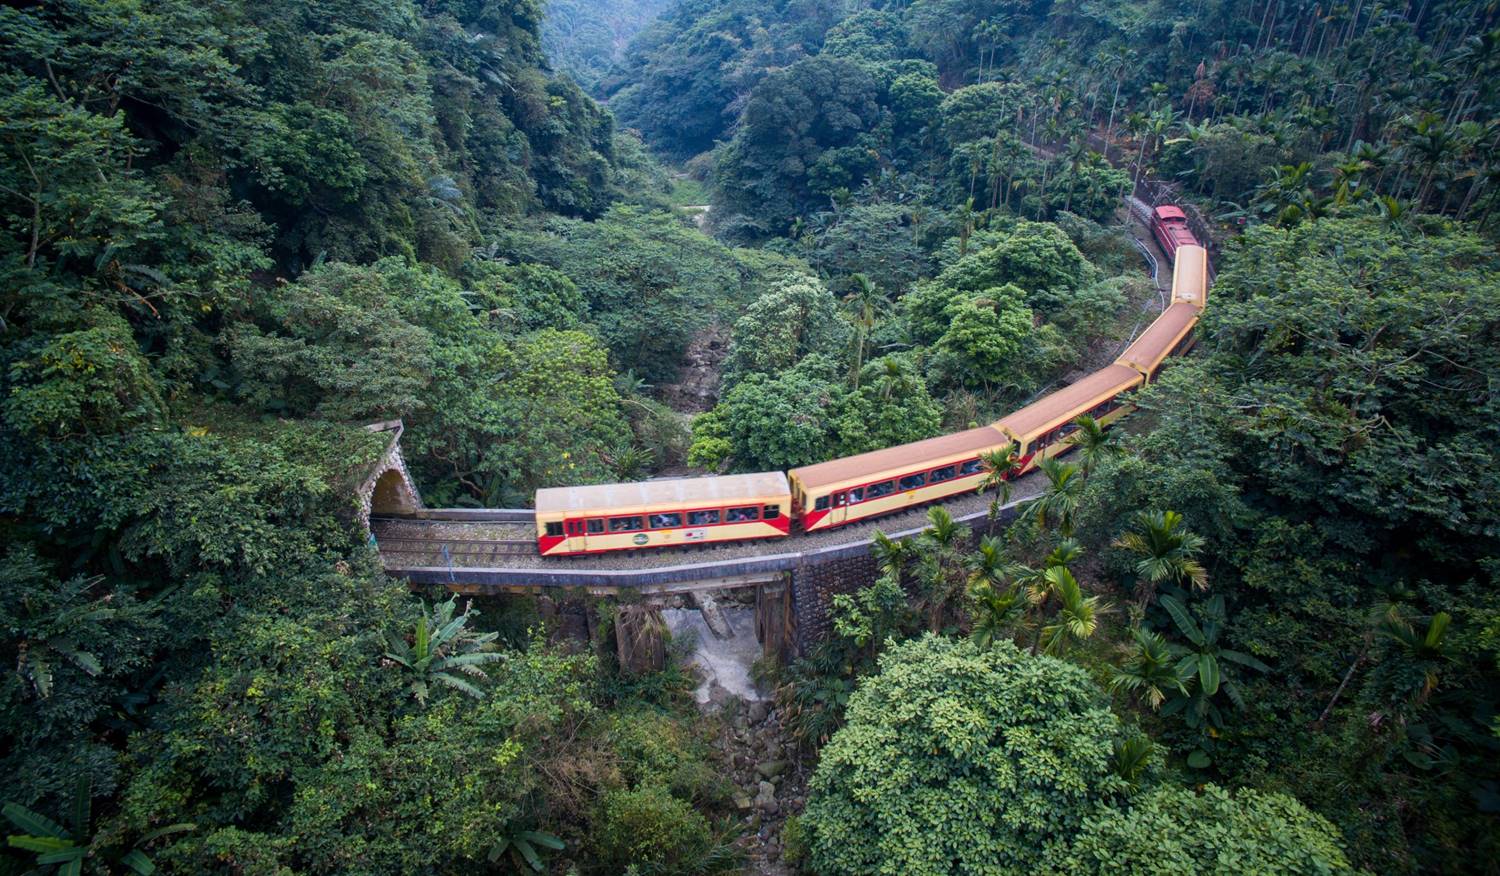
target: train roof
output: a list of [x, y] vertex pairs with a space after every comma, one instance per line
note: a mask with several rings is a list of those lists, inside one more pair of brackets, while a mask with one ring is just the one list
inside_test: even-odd
[[1147, 375], [1158, 366], [1178, 343], [1191, 331], [1199, 316], [1200, 308], [1193, 304], [1184, 302], [1171, 305], [1120, 355], [1115, 364], [1130, 367]]
[[1046, 396], [1040, 400], [1004, 417], [993, 425], [1019, 441], [1029, 440], [1063, 423], [1069, 422], [1112, 397], [1141, 383], [1143, 376], [1133, 369], [1122, 365], [1113, 364]]
[[537, 516], [576, 514], [585, 515], [589, 512], [616, 514], [649, 511], [653, 509], [727, 506], [739, 503], [754, 504], [764, 500], [785, 500], [790, 492], [786, 475], [780, 471], [750, 474], [654, 480], [639, 482], [539, 489], [536, 494]]
[[806, 489], [818, 489], [846, 482], [871, 480], [884, 473], [899, 473], [921, 468], [925, 464], [939, 465], [951, 459], [973, 457], [984, 451], [1005, 446], [1011, 440], [992, 426], [985, 426], [794, 469], [788, 474]]
[[1208, 287], [1208, 255], [1206, 249], [1197, 245], [1183, 245], [1177, 249], [1174, 259], [1174, 265], [1172, 287], [1172, 298], [1174, 302], [1185, 302], [1205, 306]]
[[1178, 206], [1168, 204], [1166, 205], [1160, 205], [1154, 208], [1154, 212], [1159, 219], [1174, 219], [1187, 220], [1184, 211]]
[[1185, 224], [1181, 225], [1163, 225], [1163, 232], [1179, 247], [1186, 245], [1196, 245], [1198, 241], [1192, 232]]

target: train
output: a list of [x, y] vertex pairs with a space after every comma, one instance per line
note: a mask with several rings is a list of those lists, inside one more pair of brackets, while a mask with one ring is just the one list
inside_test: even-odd
[[1208, 252], [1194, 237], [1180, 208], [1164, 204], [1153, 209], [1148, 227], [1173, 265], [1171, 299], [1161, 315], [1107, 366], [985, 426], [779, 472], [769, 472], [540, 489], [535, 498], [538, 550], [544, 558], [779, 538], [822, 531], [905, 510], [976, 490], [987, 473], [982, 459], [994, 451], [1011, 452], [1016, 463], [1004, 477], [1016, 478], [1036, 468], [1041, 460], [1069, 452], [1078, 417], [1089, 415], [1106, 428], [1131, 412], [1130, 392], [1155, 381], [1168, 358], [1190, 350], [1210, 284]]

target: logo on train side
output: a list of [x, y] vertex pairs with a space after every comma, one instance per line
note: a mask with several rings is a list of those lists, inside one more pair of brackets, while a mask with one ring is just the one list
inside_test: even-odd
[[647, 544], [650, 538], [645, 534], [638, 534], [633, 537], [633, 541], [635, 545], [642, 546]]

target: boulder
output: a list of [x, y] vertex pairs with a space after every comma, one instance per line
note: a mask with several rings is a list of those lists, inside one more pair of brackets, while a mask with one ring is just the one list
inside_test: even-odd
[[720, 639], [729, 639], [734, 637], [734, 631], [723, 611], [714, 597], [708, 593], [695, 591], [690, 595], [693, 601], [698, 608], [706, 624], [713, 635]]
[[767, 815], [775, 815], [779, 810], [779, 805], [776, 798], [776, 790], [775, 785], [768, 781], [761, 781], [758, 785], [758, 792], [754, 801], [755, 808]]
[[756, 771], [763, 779], [770, 780], [777, 778], [784, 773], [787, 766], [785, 760], [773, 760], [760, 763], [756, 765]]

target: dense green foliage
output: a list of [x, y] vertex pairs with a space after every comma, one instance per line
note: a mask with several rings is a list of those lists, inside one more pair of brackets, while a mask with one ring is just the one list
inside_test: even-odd
[[611, 75], [630, 41], [658, 15], [671, 5], [670, 0], [550, 0], [545, 5], [545, 16], [541, 29], [542, 46], [552, 67], [569, 75], [585, 89], [591, 91]]
[[891, 648], [880, 659], [880, 673], [863, 684], [850, 700], [846, 724], [822, 750], [804, 823], [811, 832], [811, 863], [818, 872], [858, 874], [1033, 873], [1067, 842], [1090, 810], [1124, 792], [1127, 784], [1111, 770], [1112, 742], [1123, 733], [1103, 694], [1079, 668], [1051, 658], [1027, 656], [1007, 642], [982, 650], [969, 643], [930, 637]]
[[[161, 872], [360, 873], [468, 872], [544, 858], [591, 873], [617, 873], [615, 851], [589, 840], [614, 825], [674, 839], [660, 862], [732, 861], [719, 821], [725, 801], [703, 740], [679, 715], [681, 678], [658, 678], [656, 699], [619, 712], [609, 664], [561, 652], [524, 629], [537, 619], [502, 603], [426, 605], [383, 575], [355, 521], [355, 492], [393, 437], [358, 428], [371, 420], [405, 419], [405, 454], [427, 497], [441, 504], [523, 504], [537, 485], [609, 479], [642, 466], [662, 430], [637, 412], [654, 408], [619, 371], [635, 366], [670, 375], [686, 336], [640, 326], [712, 290], [705, 311], [755, 296], [777, 256], [735, 255], [663, 211], [663, 173], [573, 82], [542, 69], [535, 2], [111, 3], [83, 0], [0, 9], [0, 622], [1, 800], [23, 843], [0, 859], [6, 873], [50, 843], [99, 872]], [[509, 241], [577, 237], [566, 259], [543, 247], [511, 254]], [[649, 755], [627, 744], [638, 724], [655, 742]], [[648, 800], [627, 819], [602, 800]], [[664, 760], [678, 763], [667, 786], [651, 784]], [[642, 306], [645, 290], [660, 293], [660, 311]], [[691, 843], [676, 836], [685, 820], [699, 830]]]
[[[1140, 403], [1143, 430], [1123, 445], [1081, 427], [1077, 462], [1047, 462], [1044, 488], [1004, 537], [983, 540], [977, 552], [952, 548], [953, 528], [937, 510], [931, 527], [909, 547], [876, 541], [883, 577], [874, 587], [834, 602], [836, 639], [788, 670], [782, 695], [796, 728], [815, 743], [847, 719], [830, 693], [877, 669], [873, 658], [919, 631], [898, 582], [933, 609], [929, 626], [1007, 648], [1009, 640], [1087, 665], [1116, 692], [1116, 708], [1164, 745], [1175, 770], [1194, 781], [1255, 789], [1195, 795], [1170, 785], [1091, 818], [1071, 856], [1048, 865], [1065, 872], [1344, 871], [1352, 864], [1379, 872], [1484, 871], [1496, 835], [1495, 314], [1500, 313], [1500, 274], [1493, 248], [1445, 219], [1321, 218], [1289, 230], [1255, 227], [1231, 246], [1203, 323], [1205, 355], [1173, 365]], [[809, 813], [838, 812], [836, 830], [853, 831], [864, 821], [813, 796]], [[916, 670], [881, 659], [871, 687]], [[933, 829], [965, 838], [968, 820]]]
[[1332, 825], [1288, 796], [1244, 790], [1234, 795], [1210, 784], [1198, 792], [1165, 786], [1135, 797], [1124, 811], [1113, 809], [1085, 821], [1060, 871], [1081, 874], [1147, 874], [1208, 873], [1245, 876], [1259, 874], [1354, 873], [1337, 841]]
[[[858, 2], [813, 10], [801, 3], [750, 6], [740, 0], [702, 0], [677, 7], [636, 41], [611, 86], [622, 119], [674, 157], [716, 149], [723, 201], [751, 228], [778, 233], [798, 215], [794, 209], [825, 211], [840, 194], [909, 207], [916, 201], [945, 212], [971, 196], [976, 207], [1008, 206], [1036, 216], [1059, 209], [1095, 216], [1106, 214], [1130, 178], [1101, 160], [1083, 134], [1091, 129], [1138, 166], [1152, 162], [1237, 213], [1290, 223], [1378, 195], [1411, 200], [1430, 210], [1490, 220], [1499, 193], [1495, 185], [1497, 92], [1492, 85], [1500, 58], [1493, 7], [1460, 2], [1297, 5], [1230, 0], [1187, 5], [1173, 2], [1003, 3], [986, 0], [927, 0], [898, 4]], [[891, 198], [890, 178], [907, 176], [904, 197]], [[1056, 147], [1051, 157], [1034, 153], [1037, 143]], [[915, 191], [930, 182], [935, 199]]]
[[[1500, 291], [1493, 248], [1441, 221], [1389, 224], [1375, 220], [1319, 220], [1287, 232], [1254, 228], [1231, 254], [1206, 318], [1207, 358], [1178, 366], [1144, 403], [1157, 423], [1129, 456], [1103, 469], [1079, 527], [1110, 529], [1122, 510], [1134, 507], [1178, 508], [1204, 537], [1213, 600], [1187, 598], [1198, 623], [1213, 622], [1230, 647], [1275, 667], [1270, 673], [1224, 664], [1244, 694], [1227, 685], [1205, 703], [1201, 684], [1175, 702], [1188, 724], [1171, 730], [1179, 745], [1208, 753], [1222, 776], [1296, 794], [1340, 824], [1374, 867], [1459, 866], [1467, 841], [1487, 848], [1494, 836], [1495, 695], [1493, 621], [1497, 526], [1493, 380], [1500, 371], [1494, 340]], [[1147, 617], [1174, 642], [1196, 650], [1181, 622], [1154, 608]], [[1391, 841], [1387, 826], [1397, 821], [1420, 838], [1411, 844]]]
[[[1107, 360], [1156, 303], [1119, 206], [1142, 176], [1172, 180], [1223, 250], [1196, 357], [1173, 364], [1138, 400], [1128, 439], [1080, 420], [1074, 460], [1047, 462], [1015, 522], [959, 524], [941, 508], [909, 543], [876, 539], [877, 582], [832, 600], [832, 637], [780, 671], [780, 715], [818, 764], [805, 818], [787, 823], [784, 846], [821, 872], [1494, 872], [1500, 834], [1500, 492], [1500, 264], [1495, 253], [1500, 57], [1494, 4], [915, 0], [911, 3], [561, 0], [523, 0], [65, 1], [0, 8], [0, 678], [0, 801], [19, 838], [0, 871], [84, 861], [102, 871], [192, 873], [713, 872], [737, 866], [725, 767], [675, 670], [624, 683], [607, 657], [560, 650], [524, 607], [411, 594], [380, 571], [352, 497], [392, 437], [359, 426], [401, 417], [407, 462], [431, 505], [523, 506], [541, 485], [642, 477], [685, 461], [706, 469], [777, 470], [978, 425]], [[666, 404], [686, 365], [722, 373], [691, 427]], [[706, 193], [710, 238], [671, 205]], [[1010, 458], [985, 460], [997, 513]], [[647, 150], [685, 161], [683, 186]]]

